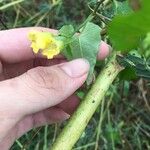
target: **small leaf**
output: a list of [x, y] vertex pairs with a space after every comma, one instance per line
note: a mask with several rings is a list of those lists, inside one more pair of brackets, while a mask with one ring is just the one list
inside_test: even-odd
[[99, 48], [99, 44], [101, 39], [100, 34], [100, 27], [90, 22], [88, 22], [80, 34], [81, 35], [74, 35], [73, 40], [70, 44], [70, 46], [72, 54], [73, 59], [76, 58], [84, 58], [88, 60], [90, 64], [90, 70], [89, 75], [87, 80], [87, 84], [90, 84], [92, 80], [93, 73], [96, 62], [97, 55]]
[[64, 49], [62, 53], [63, 53], [63, 54], [68, 60], [72, 60], [73, 58], [72, 51], [70, 47], [70, 44], [67, 44], [65, 49]]
[[64, 44], [64, 48], [62, 52], [67, 59], [70, 60], [73, 58], [70, 46], [71, 41], [72, 43], [74, 33], [75, 31], [73, 26], [71, 25], [64, 25], [59, 31], [59, 37], [61, 37]]
[[99, 50], [99, 44], [101, 39], [100, 35], [100, 31], [101, 31], [99, 26], [93, 23], [89, 22], [88, 22], [80, 29], [80, 33], [78, 35], [73, 33], [75, 32], [73, 26], [71, 25], [67, 25], [62, 27], [59, 31], [59, 35], [64, 38], [63, 40], [65, 44], [65, 47], [63, 51], [62, 52], [67, 59], [70, 60], [78, 58], [84, 58], [88, 60], [90, 64], [90, 69], [87, 81], [88, 86], [91, 82], [92, 82], [94, 69], [96, 62], [97, 54]]
[[61, 36], [68, 37], [66, 38], [72, 37], [75, 31], [73, 26], [71, 25], [67, 25], [63, 26], [59, 31], [59, 33]]

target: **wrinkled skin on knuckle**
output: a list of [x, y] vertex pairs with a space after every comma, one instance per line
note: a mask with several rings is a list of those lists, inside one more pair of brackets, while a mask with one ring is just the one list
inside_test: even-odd
[[58, 92], [63, 92], [64, 90], [65, 85], [67, 84], [66, 82], [68, 81], [67, 76], [65, 80], [63, 75], [62, 77], [60, 71], [56, 68], [54, 68], [50, 69], [52, 68], [42, 67], [37, 67], [31, 70], [27, 71], [26, 76], [27, 80], [31, 82], [27, 83], [30, 84], [32, 87], [37, 89], [38, 87], [39, 91], [41, 89], [53, 91]]

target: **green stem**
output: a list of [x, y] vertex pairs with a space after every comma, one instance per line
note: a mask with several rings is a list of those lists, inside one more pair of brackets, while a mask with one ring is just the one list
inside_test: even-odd
[[92, 21], [94, 17], [95, 17], [100, 6], [105, 0], [101, 0], [99, 1], [98, 1], [96, 5], [94, 10], [93, 11], [87, 18], [75, 31], [73, 35], [77, 33], [80, 29], [86, 25], [86, 23]]
[[79, 30], [87, 24], [87, 22], [93, 21], [91, 20], [94, 18], [93, 14], [90, 14], [84, 22], [78, 27], [77, 28], [73, 34], [73, 35], [77, 33], [78, 31], [79, 33]]
[[51, 150], [71, 150], [74, 145], [81, 135], [88, 123], [90, 119], [99, 105], [103, 99], [105, 95], [105, 94], [114, 80], [118, 74], [122, 69], [123, 68], [119, 66], [116, 60], [116, 56], [114, 55], [113, 55], [99, 75], [96, 81], [89, 92], [88, 93], [84, 100], [81, 103], [77, 110], [73, 115], [66, 126], [56, 140]]
[[93, 12], [94, 17], [95, 16], [100, 6], [105, 0], [101, 0], [97, 1], [97, 4]]

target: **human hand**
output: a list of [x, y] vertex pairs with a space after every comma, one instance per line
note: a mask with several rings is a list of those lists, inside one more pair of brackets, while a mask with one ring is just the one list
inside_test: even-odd
[[[87, 61], [83, 59], [78, 59], [68, 62], [62, 57], [58, 56], [52, 60], [48, 60], [44, 58], [40, 55], [35, 55], [32, 51], [30, 47], [30, 43], [27, 38], [28, 32], [32, 29], [36, 30], [45, 31], [55, 32], [57, 31], [44, 28], [21, 28], [19, 29], [15, 29], [3, 31], [0, 31], [0, 87], [0, 144], [1, 150], [7, 150], [12, 145], [14, 141], [26, 132], [35, 127], [44, 125], [63, 121], [69, 118], [79, 103], [79, 99], [73, 94], [85, 81], [88, 75], [89, 65]], [[103, 42], [101, 42], [100, 51], [98, 55], [98, 59], [104, 59], [108, 55], [109, 51], [109, 46]]]

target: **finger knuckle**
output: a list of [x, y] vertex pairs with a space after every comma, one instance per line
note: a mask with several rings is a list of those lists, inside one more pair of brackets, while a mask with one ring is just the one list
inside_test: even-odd
[[31, 70], [30, 70], [26, 73], [27, 77], [31, 82], [29, 82], [37, 88], [38, 86], [38, 88], [42, 88], [50, 90], [62, 91], [63, 89], [62, 79], [61, 79], [59, 74], [57, 70], [55, 69], [49, 69], [42, 67], [39, 67], [35, 68]]

